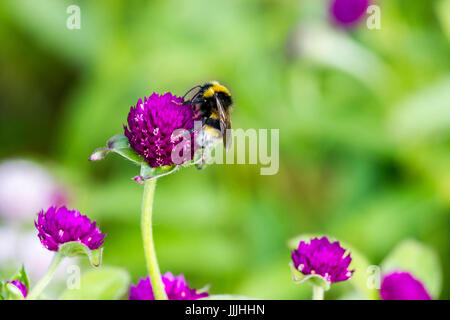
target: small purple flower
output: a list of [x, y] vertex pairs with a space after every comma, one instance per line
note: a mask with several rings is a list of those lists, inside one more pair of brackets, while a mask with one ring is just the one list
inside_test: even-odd
[[426, 290], [423, 284], [418, 280], [413, 277], [410, 273], [406, 272], [393, 272], [383, 277], [381, 286], [380, 291], [381, 298], [384, 300], [431, 300], [431, 297]]
[[[170, 154], [175, 145], [181, 141], [181, 137], [172, 140], [172, 135], [176, 129], [184, 129], [190, 131], [194, 128], [194, 113], [191, 105], [183, 105], [183, 99], [169, 93], [162, 95], [154, 93], [149, 98], [144, 97], [144, 102], [140, 99], [135, 107], [131, 107], [127, 120], [129, 129], [124, 124], [124, 134], [128, 139], [131, 147], [152, 167], [156, 167], [175, 164]], [[181, 159], [183, 163], [192, 159], [193, 144], [189, 144], [186, 150], [191, 150], [191, 153], [187, 152]], [[192, 132], [191, 141], [193, 136]]]
[[348, 267], [352, 260], [349, 253], [344, 257], [346, 250], [341, 247], [338, 241], [330, 243], [330, 242], [325, 236], [320, 239], [316, 238], [311, 239], [310, 243], [302, 241], [299, 244], [298, 249], [292, 251], [292, 260], [296, 269], [305, 275], [310, 275], [314, 274], [319, 275], [331, 283], [348, 280], [353, 274], [354, 270], [349, 271]]
[[[202, 298], [208, 297], [210, 295], [206, 292], [198, 293], [196, 289], [190, 289], [183, 275], [175, 276], [172, 273], [168, 272], [161, 276], [165, 289], [165, 291], [169, 300], [196, 300]], [[130, 291], [129, 300], [155, 300], [152, 289], [151, 283], [149, 277], [144, 279], [140, 279], [137, 285], [133, 285], [130, 287]]]
[[52, 206], [44, 213], [43, 209], [39, 212], [37, 221], [35, 221], [35, 225], [38, 231], [38, 236], [44, 247], [51, 251], [58, 251], [60, 245], [65, 243], [74, 241], [82, 243], [87, 246], [91, 251], [99, 248], [103, 244], [103, 240], [106, 235], [100, 231], [99, 227], [96, 227], [96, 221], [92, 222], [87, 216], [81, 215], [79, 211], [75, 210], [69, 210], [64, 206], [59, 208]]
[[10, 283], [17, 287], [21, 292], [24, 298], [26, 298], [28, 293], [27, 288], [25, 284], [18, 280], [13, 280], [15, 281], [7, 281], [7, 283]]
[[343, 27], [351, 27], [362, 18], [366, 11], [370, 3], [370, 0], [331, 0], [330, 5], [330, 14], [333, 20]]

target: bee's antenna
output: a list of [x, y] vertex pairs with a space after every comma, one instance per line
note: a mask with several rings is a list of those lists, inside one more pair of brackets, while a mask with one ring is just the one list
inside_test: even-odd
[[181, 103], [175, 102], [177, 101], [172, 100], [172, 102], [178, 105], [184, 105], [189, 103], [187, 102], [191, 103], [189, 102], [199, 94], [195, 94], [193, 98], [187, 101], [184, 101], [184, 100], [186, 96], [187, 95], [193, 90], [199, 87], [201, 87], [201, 85], [197, 85], [195, 86], [190, 89], [182, 96], [183, 102]]

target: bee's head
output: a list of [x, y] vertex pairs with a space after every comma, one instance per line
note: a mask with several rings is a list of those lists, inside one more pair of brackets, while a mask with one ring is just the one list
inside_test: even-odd
[[214, 99], [216, 94], [220, 100], [221, 100], [225, 107], [231, 106], [231, 95], [229, 90], [225, 87], [215, 81], [212, 81], [200, 86], [200, 88], [190, 101], [191, 105], [201, 104]]
[[198, 93], [194, 95], [194, 96], [191, 100], [191, 104], [194, 105], [203, 103], [207, 100], [206, 99], [203, 95], [201, 91], [198, 92]]
[[215, 81], [211, 81], [202, 86], [200, 92], [202, 96], [202, 97], [207, 98], [205, 99], [212, 98], [215, 94], [219, 94], [222, 96], [226, 96], [231, 97], [231, 94], [229, 90], [224, 86]]

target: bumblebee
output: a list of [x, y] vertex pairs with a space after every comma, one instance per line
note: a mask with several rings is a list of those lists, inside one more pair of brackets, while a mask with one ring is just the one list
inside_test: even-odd
[[215, 81], [213, 81], [200, 85], [196, 86], [187, 91], [183, 98], [183, 99], [191, 92], [196, 89], [198, 89], [193, 95], [191, 99], [184, 101], [184, 104], [192, 104], [195, 113], [200, 113], [202, 120], [202, 131], [201, 140], [199, 143], [203, 148], [207, 148], [215, 144], [222, 139], [224, 147], [227, 151], [230, 149], [232, 143], [230, 114], [232, 102], [231, 94], [229, 90], [224, 86]]

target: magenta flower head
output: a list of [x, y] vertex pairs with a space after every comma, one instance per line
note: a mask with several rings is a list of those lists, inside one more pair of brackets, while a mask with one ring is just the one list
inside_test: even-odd
[[347, 270], [352, 260], [349, 253], [345, 256], [346, 250], [341, 247], [338, 241], [330, 243], [327, 237], [311, 239], [309, 243], [302, 241], [301, 240], [297, 249], [292, 251], [292, 259], [295, 269], [299, 271], [304, 275], [320, 275], [329, 283], [331, 283], [348, 280], [353, 274], [354, 270]]
[[[208, 297], [210, 295], [206, 292], [199, 293], [196, 289], [190, 289], [183, 275], [175, 276], [172, 273], [168, 272], [161, 276], [167, 296], [169, 300], [196, 300], [202, 298]], [[140, 279], [137, 285], [133, 285], [130, 287], [130, 291], [129, 300], [155, 300], [149, 276], [144, 279]]]
[[[169, 93], [162, 95], [154, 93], [147, 98], [145, 96], [143, 102], [140, 98], [136, 106], [132, 107], [128, 115], [128, 128], [124, 125], [124, 133], [129, 141], [130, 147], [134, 149], [152, 168], [174, 164], [172, 157], [172, 149], [181, 141], [181, 137], [173, 139], [172, 134], [178, 129], [182, 129], [190, 131], [194, 128], [194, 113], [191, 105], [183, 105], [183, 99]], [[189, 143], [189, 147], [191, 151], [186, 153], [183, 159], [179, 160], [175, 164], [181, 164], [192, 159], [193, 145]], [[193, 132], [190, 140], [192, 140]]]
[[361, 19], [364, 15], [370, 3], [370, 0], [331, 0], [330, 5], [330, 15], [332, 19], [339, 25], [345, 27], [351, 27]]
[[430, 296], [422, 283], [418, 280], [413, 277], [410, 273], [406, 272], [393, 272], [383, 277], [381, 286], [380, 291], [381, 298], [384, 300], [431, 300], [431, 296]]
[[96, 221], [92, 222], [86, 215], [81, 215], [79, 211], [75, 210], [69, 210], [64, 206], [59, 208], [52, 206], [45, 213], [42, 209], [38, 215], [37, 221], [35, 221], [35, 225], [38, 231], [38, 236], [44, 247], [51, 251], [58, 251], [60, 245], [69, 242], [78, 242], [83, 244], [91, 250], [96, 250], [103, 244], [103, 240], [106, 234], [102, 233], [96, 225]]
[[21, 292], [24, 298], [28, 297], [27, 296], [28, 291], [26, 285], [22, 282], [18, 280], [14, 280], [12, 281], [7, 281], [7, 283], [10, 283], [17, 287]]

